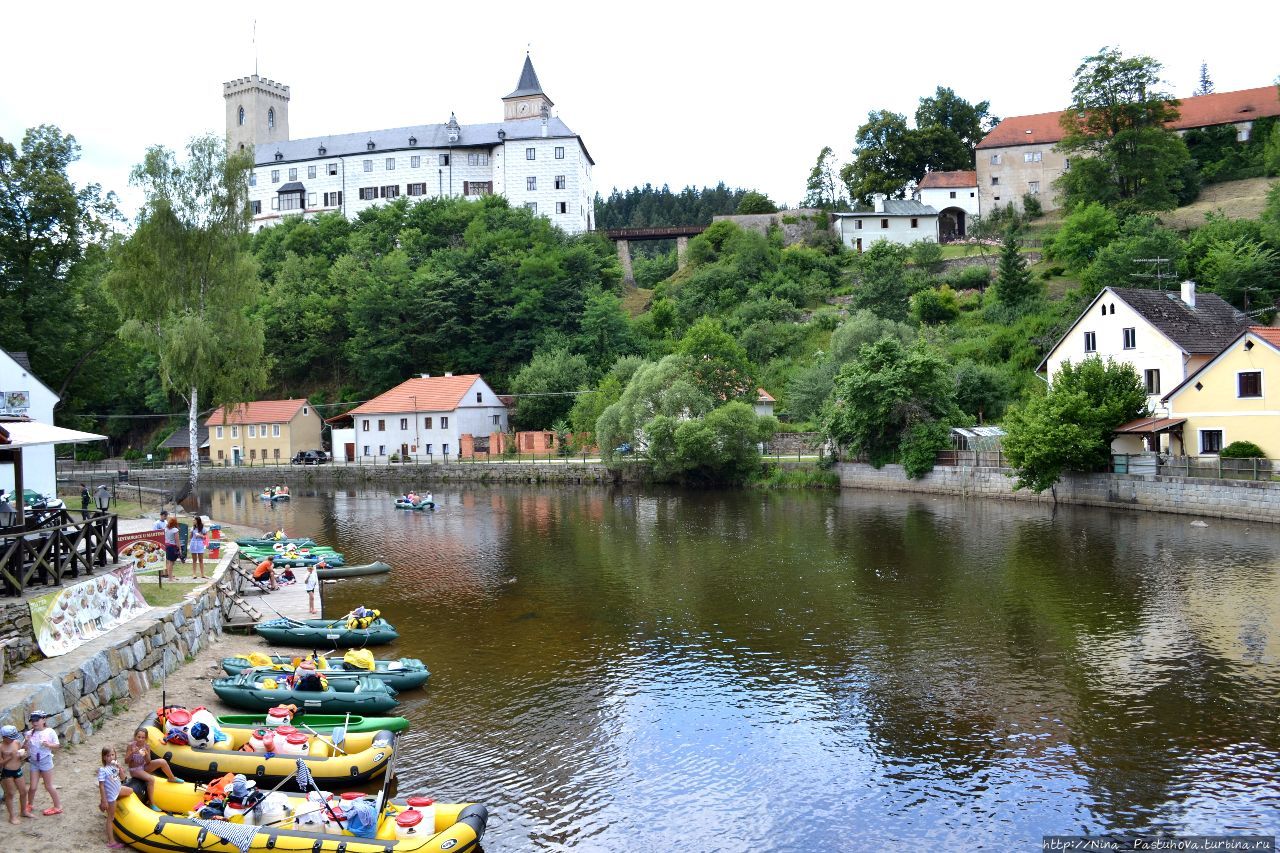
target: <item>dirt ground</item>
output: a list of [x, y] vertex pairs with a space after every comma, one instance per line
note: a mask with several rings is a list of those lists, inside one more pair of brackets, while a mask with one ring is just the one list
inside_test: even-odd
[[[0, 818], [0, 849], [28, 853], [106, 849], [103, 818], [98, 809], [99, 795], [96, 773], [100, 765], [100, 749], [110, 744], [116, 748], [119, 760], [123, 761], [123, 747], [131, 738], [137, 726], [147, 715], [161, 705], [161, 688], [157, 686], [120, 713], [108, 718], [100, 729], [83, 744], [64, 747], [55, 754], [55, 782], [59, 788], [64, 814], [45, 818], [39, 813], [52, 803], [42, 787], [35, 798], [36, 817], [25, 819], [17, 827]], [[210, 678], [224, 675], [219, 664], [221, 658], [268, 647], [260, 638], [226, 634], [202, 650], [192, 663], [183, 666], [169, 676], [164, 686], [169, 702], [190, 707], [205, 705], [216, 713], [231, 713], [233, 709], [220, 705], [210, 686]]]

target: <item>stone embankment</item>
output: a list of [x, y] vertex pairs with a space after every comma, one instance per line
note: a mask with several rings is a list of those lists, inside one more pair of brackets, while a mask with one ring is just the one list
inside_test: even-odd
[[[1280, 483], [1160, 476], [1109, 474], [1067, 474], [1056, 487], [1056, 498], [1059, 503], [1142, 510], [1255, 521], [1280, 522]], [[917, 480], [908, 479], [900, 465], [886, 465], [879, 469], [865, 463], [841, 463], [836, 466], [842, 488], [873, 489], [1052, 503], [1055, 495], [1047, 491], [1039, 495], [1028, 490], [1013, 491], [1014, 480], [1005, 468], [939, 467]]]
[[56, 729], [64, 743], [81, 743], [93, 734], [118, 701], [139, 698], [194, 655], [223, 630], [218, 581], [230, 553], [209, 583], [194, 588], [181, 603], [153, 611], [63, 656], [41, 660], [32, 632], [29, 608], [25, 602], [6, 604], [0, 614], [0, 636], [16, 639], [5, 651], [15, 650], [9, 660], [30, 663], [15, 674], [11, 669], [0, 694], [0, 723], [25, 728], [28, 714], [36, 709], [52, 714], [47, 724]]
[[[647, 465], [624, 465], [614, 469], [600, 463], [582, 462], [507, 463], [496, 462], [490, 463], [383, 464], [379, 465], [333, 464], [305, 466], [202, 468], [200, 476], [203, 483], [250, 485], [255, 487], [277, 483], [289, 485], [331, 484], [335, 485], [456, 483], [461, 482], [502, 483], [610, 484], [624, 482], [642, 482], [649, 479]], [[184, 468], [131, 471], [131, 479], [182, 482], [188, 475]]]

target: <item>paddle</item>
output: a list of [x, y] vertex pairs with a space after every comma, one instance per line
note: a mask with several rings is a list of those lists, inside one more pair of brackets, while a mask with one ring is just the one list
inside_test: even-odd
[[[327, 744], [344, 755], [350, 755], [338, 742], [345, 742], [345, 730], [340, 728], [336, 727], [331, 731], [331, 740], [326, 741], [322, 735], [304, 722], [298, 720], [298, 724], [311, 733], [320, 741]], [[343, 734], [339, 736], [340, 731]]]

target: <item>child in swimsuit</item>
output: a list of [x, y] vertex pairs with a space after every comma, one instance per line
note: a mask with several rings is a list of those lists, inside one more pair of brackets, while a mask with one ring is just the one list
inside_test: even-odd
[[26, 752], [21, 745], [21, 734], [15, 726], [5, 725], [0, 730], [0, 775], [2, 779], [9, 822], [16, 825], [20, 823], [19, 815], [27, 812], [27, 791], [21, 780]]
[[135, 732], [134, 739], [127, 747], [126, 760], [129, 776], [144, 781], [147, 788], [147, 803], [154, 803], [154, 789], [157, 771], [161, 773], [171, 782], [183, 781], [172, 773], [169, 763], [163, 758], [151, 759], [146, 729], [139, 729]]
[[128, 780], [123, 771], [116, 762], [115, 750], [110, 747], [104, 747], [101, 752], [102, 765], [96, 777], [100, 788], [100, 803], [99, 808], [105, 816], [105, 828], [108, 848], [119, 849], [125, 846], [116, 840], [113, 830], [114, 815], [117, 801], [132, 795], [132, 790], [123, 784]]

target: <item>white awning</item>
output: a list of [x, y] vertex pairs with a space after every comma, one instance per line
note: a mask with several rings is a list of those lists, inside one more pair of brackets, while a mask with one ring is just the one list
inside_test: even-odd
[[46, 445], [82, 443], [107, 440], [106, 436], [59, 427], [35, 421], [0, 422], [0, 426], [9, 434], [9, 441], [0, 445], [4, 448], [19, 448]]

